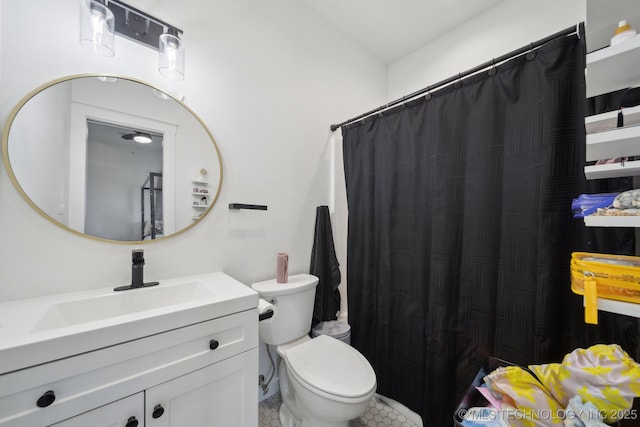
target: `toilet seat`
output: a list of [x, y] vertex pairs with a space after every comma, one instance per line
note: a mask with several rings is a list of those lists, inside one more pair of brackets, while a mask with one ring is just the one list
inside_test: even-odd
[[285, 355], [289, 372], [306, 388], [315, 393], [331, 399], [346, 402], [370, 397], [376, 386], [376, 378], [374, 370], [364, 356], [352, 347], [341, 341], [325, 335], [321, 335], [315, 338], [302, 343], [286, 350]]

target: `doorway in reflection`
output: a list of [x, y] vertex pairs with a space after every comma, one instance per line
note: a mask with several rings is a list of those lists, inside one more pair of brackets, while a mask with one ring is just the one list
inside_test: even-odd
[[85, 216], [85, 233], [110, 240], [128, 241], [145, 240], [163, 237], [163, 208], [162, 185], [163, 159], [163, 134], [126, 128], [114, 124], [87, 119], [86, 211]]

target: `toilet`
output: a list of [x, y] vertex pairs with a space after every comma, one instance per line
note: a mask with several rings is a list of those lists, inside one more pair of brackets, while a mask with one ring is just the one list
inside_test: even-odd
[[309, 274], [290, 275], [286, 283], [277, 283], [275, 279], [255, 283], [251, 286], [264, 299], [275, 306], [273, 317], [259, 322], [260, 339], [267, 344], [275, 346], [281, 358], [278, 369], [280, 389], [283, 402], [279, 411], [280, 422], [283, 427], [347, 427], [350, 420], [355, 419], [365, 411], [376, 389], [376, 378], [374, 370], [364, 356], [351, 346], [335, 338], [325, 335], [320, 335], [312, 339], [308, 334], [311, 326], [316, 286], [319, 278]]

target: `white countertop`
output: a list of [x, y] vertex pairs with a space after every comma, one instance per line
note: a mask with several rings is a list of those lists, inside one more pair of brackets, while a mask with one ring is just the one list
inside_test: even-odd
[[256, 308], [258, 303], [258, 293], [223, 272], [160, 280], [159, 286], [114, 292], [113, 287], [0, 303], [0, 375], [17, 370], [174, 329], [231, 314]]

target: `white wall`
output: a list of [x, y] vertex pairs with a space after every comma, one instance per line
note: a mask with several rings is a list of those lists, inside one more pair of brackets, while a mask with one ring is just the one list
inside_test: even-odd
[[[161, 17], [184, 30], [186, 49], [186, 80], [171, 85], [155, 71], [158, 53], [117, 36], [115, 58], [96, 57], [78, 45], [78, 0], [36, 0], [30, 1], [0, 0], [0, 77], [0, 123], [4, 123], [11, 109], [33, 88], [61, 76], [93, 72], [105, 72], [135, 77], [167, 91], [185, 96], [185, 101], [207, 124], [220, 147], [224, 170], [222, 193], [212, 212], [196, 227], [170, 239], [145, 244], [145, 280], [222, 270], [246, 284], [274, 277], [277, 251], [289, 251], [290, 274], [308, 272], [316, 206], [329, 203], [330, 162], [329, 125], [384, 101], [387, 74], [384, 65], [329, 28], [295, 0], [215, 0], [217, 13], [205, 19], [196, 15], [186, 22], [171, 22], [171, 16]], [[106, 243], [77, 236], [51, 224], [32, 210], [13, 187], [3, 166], [0, 172], [0, 299], [15, 299], [129, 283], [131, 245]], [[268, 204], [267, 212], [228, 211], [229, 202]], [[178, 7], [199, 10], [199, 0], [184, 0]], [[268, 376], [268, 364], [262, 356], [260, 372]]]
[[[106, 72], [128, 75], [185, 96], [185, 101], [210, 128], [221, 150], [224, 170], [223, 187], [218, 204], [199, 226], [175, 238], [145, 245], [147, 277], [152, 279], [221, 269], [246, 283], [274, 276], [276, 252], [290, 252], [290, 273], [308, 272], [316, 206], [329, 202], [329, 124], [381, 102], [384, 97], [386, 72], [383, 65], [354, 45], [326, 27], [294, 0], [279, 0], [266, 5], [258, 0], [219, 0], [221, 13], [206, 20], [173, 23], [184, 30], [187, 47], [186, 80], [172, 85], [155, 71], [158, 53], [117, 36], [115, 58], [102, 58], [82, 49], [78, 41], [78, 4], [76, 0], [26, 2], [2, 0], [1, 51], [0, 119], [4, 122], [13, 106], [32, 88], [61, 76], [89, 72]], [[32, 212], [10, 183], [5, 170], [0, 175], [0, 233], [4, 242], [0, 249], [1, 299], [23, 298], [79, 289], [113, 285], [129, 281], [131, 245], [110, 244], [73, 236]], [[225, 208], [229, 202], [264, 203], [270, 207], [267, 212], [233, 212]], [[33, 259], [38, 259], [38, 266], [30, 266]]]
[[467, 70], [543, 38], [585, 20], [586, 14], [586, 0], [506, 0], [449, 32], [389, 66], [388, 83], [388, 101], [394, 100]]
[[71, 99], [71, 89], [58, 84], [39, 97], [39, 103], [29, 103], [24, 105], [13, 121], [13, 125], [11, 129], [11, 137], [19, 141], [29, 141], [29, 143], [11, 145], [10, 156], [14, 161], [13, 168], [15, 176], [21, 177], [22, 188], [39, 207], [61, 223], [67, 223], [67, 212], [61, 206], [67, 198], [67, 187], [69, 140], [70, 131], [69, 126], [70, 108], [59, 108], [69, 104]]

